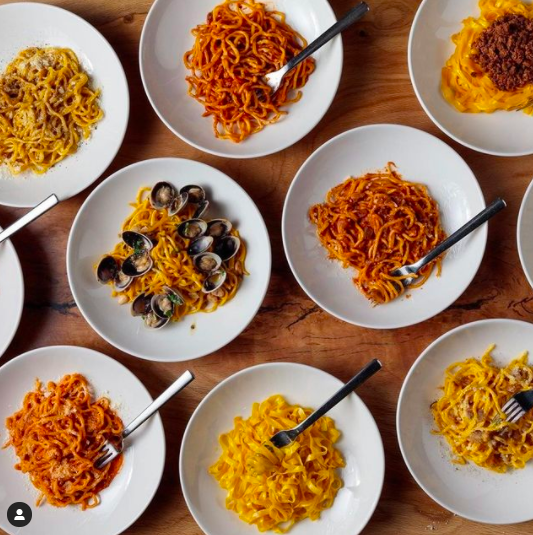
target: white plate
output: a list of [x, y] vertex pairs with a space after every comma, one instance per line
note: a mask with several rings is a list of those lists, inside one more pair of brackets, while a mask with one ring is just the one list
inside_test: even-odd
[[444, 438], [431, 434], [435, 426], [429, 406], [443, 394], [439, 388], [444, 382], [446, 368], [453, 363], [471, 357], [480, 358], [490, 344], [497, 344], [493, 356], [498, 365], [506, 365], [525, 350], [533, 352], [533, 325], [525, 322], [503, 319], [476, 321], [457, 328], [440, 337], [423, 352], [413, 366], [406, 378], [399, 397], [397, 417], [398, 438], [404, 459], [412, 475], [425, 492], [439, 504], [454, 513], [473, 521], [495, 524], [511, 524], [533, 519], [530, 490], [533, 476], [533, 463], [528, 463], [524, 469], [502, 474], [493, 473], [470, 463], [464, 466], [453, 464], [450, 450]]
[[[208, 472], [208, 468], [217, 460], [221, 452], [218, 442], [219, 435], [233, 429], [233, 419], [237, 416], [249, 417], [253, 403], [262, 401], [272, 395], [281, 394], [291, 403], [316, 409], [341, 387], [343, 383], [332, 375], [315, 368], [295, 363], [269, 363], [245, 369], [233, 375], [214, 388], [203, 400], [193, 414], [184, 434], [180, 456], [180, 476], [183, 493], [190, 511], [201, 529], [208, 535], [230, 534], [235, 535], [255, 535], [258, 529], [241, 521], [236, 513], [227, 510], [225, 506], [226, 493]], [[347, 464], [340, 472], [345, 485], [339, 492], [332, 507], [322, 513], [320, 520], [313, 522], [307, 519], [296, 524], [291, 530], [291, 535], [356, 535], [362, 531], [372, 515], [380, 497], [384, 476], [384, 455], [381, 437], [373, 417], [363, 402], [355, 393], [344, 400], [329, 413], [341, 433], [341, 438], [337, 445]]]
[[533, 180], [528, 187], [522, 201], [517, 224], [517, 245], [520, 259], [523, 270], [530, 285], [533, 289], [533, 240], [531, 239], [533, 235]]
[[84, 69], [91, 77], [93, 87], [102, 89], [100, 101], [105, 115], [93, 131], [90, 139], [82, 144], [76, 154], [70, 156], [43, 175], [37, 175], [28, 172], [15, 177], [11, 176], [6, 166], [0, 166], [0, 204], [12, 206], [27, 207], [36, 205], [54, 192], [62, 200], [68, 199], [86, 188], [99, 178], [112, 161], [122, 144], [129, 118], [129, 93], [125, 74], [119, 59], [107, 40], [92, 26], [82, 18], [66, 10], [50, 5], [34, 3], [16, 3], [0, 6], [0, 72], [23, 49], [34, 46], [55, 46], [71, 48], [77, 55]]
[[381, 329], [405, 327], [421, 322], [439, 313], [455, 301], [467, 287], [475, 275], [482, 259], [487, 237], [487, 227], [483, 226], [451, 249], [443, 262], [443, 272], [440, 278], [433, 276], [419, 289], [413, 289], [406, 293], [412, 298], [402, 297], [388, 304], [373, 307], [351, 282], [356, 271], [342, 269], [340, 263], [331, 261], [316, 235], [316, 226], [309, 221], [308, 210], [314, 204], [324, 202], [327, 192], [350, 176], [359, 176], [370, 171], [381, 169], [390, 161], [394, 162], [405, 179], [427, 185], [432, 196], [439, 204], [443, 226], [449, 235], [485, 207], [483, 196], [475, 177], [465, 162], [454, 150], [438, 139], [422, 131], [398, 125], [372, 125], [348, 131], [331, 140], [317, 150], [303, 165], [293, 181], [286, 198], [283, 214], [282, 228], [285, 251], [293, 273], [304, 290], [322, 308], [340, 319], [356, 325]]
[[[270, 279], [271, 253], [268, 232], [258, 209], [246, 192], [228, 176], [207, 165], [184, 159], [165, 158], [143, 161], [120, 170], [105, 181], [89, 196], [76, 217], [69, 237], [67, 253], [67, 268], [70, 286], [78, 307], [93, 329], [111, 344], [125, 352], [145, 359], [163, 361], [182, 361], [201, 357], [216, 351], [230, 342], [244, 330], [255, 316], [265, 296]], [[247, 244], [246, 267], [250, 275], [245, 277], [234, 299], [213, 313], [199, 313], [185, 317], [181, 322], [172, 324], [159, 331], [148, 330], [139, 319], [131, 316], [129, 304], [121, 307], [111, 296], [110, 288], [100, 285], [95, 278], [93, 267], [103, 254], [113, 249], [124, 220], [131, 212], [130, 202], [134, 201], [140, 186], [152, 186], [163, 179], [179, 187], [194, 183], [205, 187], [211, 202], [208, 218], [224, 217], [232, 221]]]
[[24, 287], [23, 274], [17, 254], [10, 240], [0, 244], [0, 310], [2, 310], [0, 325], [0, 358], [11, 342], [18, 328], [22, 314], [24, 302]]
[[[341, 38], [337, 37], [315, 54], [316, 69], [303, 89], [302, 101], [288, 107], [289, 114], [275, 124], [268, 127], [239, 144], [216, 138], [213, 132], [212, 117], [202, 117], [205, 108], [188, 94], [185, 78], [188, 74], [181, 57], [192, 47], [194, 40], [190, 30], [204, 22], [208, 13], [223, 0], [197, 0], [193, 2], [184, 2], [180, 0], [156, 0], [152, 6], [144, 25], [141, 40], [139, 61], [144, 88], [153, 107], [161, 119], [174, 134], [198, 149], [217, 155], [232, 158], [251, 158], [273, 154], [294, 144], [312, 130], [326, 113], [336, 93], [342, 70], [343, 55]], [[287, 14], [287, 22], [310, 42], [335, 23], [336, 18], [327, 0], [276, 0], [265, 2], [269, 8], [279, 10]]]
[[479, 16], [478, 0], [424, 0], [420, 6], [413, 22], [408, 47], [408, 59], [410, 76], [416, 94], [426, 113], [441, 130], [456, 141], [476, 151], [501, 156], [515, 156], [533, 154], [533, 119], [521, 112], [497, 112], [490, 114], [461, 113], [445, 100], [440, 91], [442, 69], [455, 48], [450, 38], [463, 27], [462, 22], [466, 18]]
[[[84, 511], [77, 507], [56, 508], [46, 503], [36, 508], [35, 503], [38, 494], [26, 475], [12, 468], [17, 459], [12, 448], [0, 451], [0, 510], [5, 511], [13, 502], [22, 501], [29, 505], [33, 512], [31, 523], [22, 529], [13, 527], [7, 521], [5, 514], [0, 515], [0, 528], [10, 534], [41, 535], [45, 534], [66, 535], [117, 535], [127, 529], [144, 511], [151, 501], [160, 483], [165, 461], [165, 437], [160, 417], [157, 413], [129, 438], [122, 468], [110, 486], [100, 493], [101, 504], [95, 508]], [[6, 443], [7, 432], [4, 426], [5, 419], [20, 408], [25, 394], [33, 389], [36, 377], [45, 382], [56, 381], [68, 373], [81, 373], [88, 379], [96, 395], [108, 397], [126, 425], [153, 400], [143, 385], [129, 370], [113, 359], [95, 351], [80, 347], [57, 346], [37, 349], [20, 356], [0, 368], [0, 444]]]

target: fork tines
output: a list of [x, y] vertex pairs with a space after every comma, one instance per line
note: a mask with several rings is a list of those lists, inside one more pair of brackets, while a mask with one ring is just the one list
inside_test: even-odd
[[502, 407], [502, 411], [506, 416], [506, 420], [510, 423], [516, 423], [526, 412], [515, 398], [511, 397], [507, 403]]

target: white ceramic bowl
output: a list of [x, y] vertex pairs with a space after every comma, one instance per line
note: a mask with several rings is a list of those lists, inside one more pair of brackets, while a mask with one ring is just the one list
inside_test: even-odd
[[[157, 413], [128, 439], [122, 468], [110, 486], [100, 493], [101, 502], [99, 506], [83, 511], [77, 507], [56, 508], [46, 503], [36, 508], [34, 504], [38, 494], [31, 484], [27, 475], [15, 470], [13, 466], [17, 459], [12, 448], [0, 451], [0, 509], [5, 512], [14, 501], [26, 502], [32, 509], [33, 515], [30, 524], [22, 529], [13, 527], [4, 514], [0, 515], [0, 528], [10, 535], [22, 533], [26, 535], [40, 535], [53, 533], [57, 535], [118, 535], [128, 528], [144, 511], [151, 501], [160, 483], [165, 461], [165, 437], [160, 417]], [[94, 390], [95, 395], [108, 397], [126, 425], [148, 405], [152, 402], [152, 398], [141, 382], [126, 368], [106, 355], [85, 348], [68, 346], [38, 348], [22, 355], [0, 367], [0, 443], [4, 444], [7, 438], [7, 432], [4, 426], [5, 419], [20, 408], [25, 394], [34, 389], [36, 377], [45, 382], [56, 381], [66, 374], [81, 373], [88, 379]]]
[[435, 427], [429, 406], [443, 394], [439, 388], [444, 382], [446, 368], [453, 363], [471, 357], [480, 357], [491, 343], [497, 344], [493, 356], [497, 365], [506, 365], [525, 350], [533, 351], [533, 325], [525, 322], [503, 319], [480, 321], [464, 325], [446, 333], [430, 345], [419, 357], [405, 379], [398, 402], [397, 429], [400, 446], [405, 461], [414, 478], [426, 493], [443, 507], [458, 515], [473, 521], [495, 524], [511, 524], [533, 519], [530, 495], [533, 466], [531, 462], [523, 469], [503, 474], [492, 473], [471, 463], [462, 467], [452, 463], [452, 456], [445, 439], [430, 433]]
[[533, 242], [532, 238], [533, 234], [533, 180], [527, 189], [521, 204], [517, 224], [517, 244], [519, 256], [523, 270], [530, 285], [533, 289]]
[[[233, 429], [233, 419], [237, 416], [249, 417], [253, 403], [262, 401], [272, 395], [281, 394], [290, 402], [306, 407], [317, 408], [342, 386], [342, 382], [324, 371], [304, 365], [291, 363], [270, 363], [252, 367], [236, 373], [215, 387], [203, 400], [192, 415], [184, 435], [180, 455], [180, 476], [183, 493], [191, 513], [202, 530], [208, 535], [230, 534], [235, 535], [249, 535], [257, 532], [256, 528], [240, 521], [237, 514], [225, 508], [225, 492], [208, 472], [209, 467], [217, 460], [221, 452], [218, 442], [219, 435]], [[321, 535], [333, 533], [337, 535], [356, 535], [362, 531], [371, 517], [380, 497], [384, 476], [384, 451], [379, 431], [371, 414], [357, 394], [351, 394], [329, 413], [342, 435], [337, 445], [347, 463], [340, 473], [344, 483], [331, 508], [323, 512], [320, 520], [313, 522], [307, 519], [296, 524], [291, 530], [292, 535]]]
[[76, 154], [70, 156], [43, 175], [36, 175], [28, 171], [16, 177], [11, 176], [6, 166], [0, 167], [0, 204], [12, 206], [27, 207], [36, 205], [54, 192], [62, 200], [68, 199], [86, 188], [99, 178], [113, 160], [123, 141], [129, 117], [129, 92], [124, 70], [118, 57], [106, 39], [90, 24], [75, 14], [54, 6], [36, 3], [11, 3], [0, 6], [0, 72], [23, 49], [35, 46], [55, 46], [71, 48], [77, 55], [85, 71], [90, 75], [93, 87], [102, 89], [100, 102], [105, 115], [93, 131], [89, 140], [81, 144]]
[[[184, 2], [180, 0], [156, 0], [150, 10], [142, 32], [139, 61], [144, 88], [153, 107], [161, 119], [172, 132], [194, 147], [209, 153], [230, 158], [251, 158], [273, 154], [294, 144], [312, 130], [326, 113], [336, 93], [341, 76], [343, 55], [341, 38], [337, 37], [316, 53], [317, 68], [304, 88], [301, 101], [288, 107], [289, 114], [275, 124], [268, 127], [239, 144], [216, 138], [213, 132], [212, 117], [202, 117], [205, 108], [186, 93], [188, 86], [184, 78], [188, 75], [182, 60], [186, 51], [191, 49], [194, 42], [191, 29], [204, 22], [207, 15], [222, 0], [197, 0], [193, 2]], [[268, 7], [286, 13], [288, 23], [310, 42], [336, 22], [335, 16], [327, 0], [267, 0]]]
[[445, 100], [440, 91], [441, 70], [455, 49], [450, 37], [462, 28], [462, 21], [470, 16], [477, 17], [479, 13], [478, 0], [424, 0], [420, 6], [413, 22], [408, 45], [408, 59], [410, 76], [416, 94], [426, 113], [441, 130], [456, 141], [476, 151], [501, 156], [517, 156], [533, 154], [533, 118], [519, 112], [498, 112], [491, 114], [461, 113]]
[[22, 269], [16, 252], [10, 240], [0, 245], [0, 310], [2, 310], [2, 319], [0, 322], [0, 358], [11, 342], [18, 328], [22, 314], [24, 302], [24, 285]]
[[311, 299], [329, 313], [347, 322], [365, 327], [383, 329], [404, 327], [421, 322], [439, 313], [455, 301], [469, 285], [476, 273], [483, 256], [487, 235], [487, 227], [483, 226], [451, 249], [444, 259], [442, 277], [432, 276], [421, 288], [408, 291], [409, 299], [405, 295], [390, 303], [374, 307], [357, 289], [352, 282], [355, 271], [342, 269], [340, 263], [331, 261], [316, 235], [316, 227], [308, 219], [308, 210], [314, 204], [324, 202], [327, 192], [350, 176], [359, 176], [370, 171], [383, 168], [390, 161], [394, 162], [405, 179], [427, 185], [432, 196], [439, 204], [443, 225], [449, 235], [485, 207], [482, 193], [474, 175], [462, 158], [450, 147], [438, 139], [422, 131], [398, 125], [371, 125], [348, 131], [332, 139], [312, 154], [297, 173], [286, 198], [283, 214], [282, 228], [285, 251], [295, 277]]
[[[78, 307], [93, 329], [114, 346], [130, 354], [150, 360], [169, 361], [182, 361], [201, 357], [216, 351], [230, 342], [244, 330], [255, 316], [264, 298], [269, 284], [271, 267], [271, 252], [268, 232], [261, 215], [253, 201], [239, 185], [223, 173], [209, 166], [189, 160], [167, 158], [142, 161], [122, 169], [103, 182], [87, 199], [76, 217], [69, 237], [67, 253], [67, 269], [70, 286]], [[163, 179], [179, 187], [194, 183], [205, 187], [211, 203], [207, 218], [226, 217], [237, 227], [247, 246], [246, 267], [250, 275], [245, 277], [234, 299], [213, 313], [202, 313], [186, 316], [183, 320], [156, 331], [147, 329], [139, 319], [131, 316], [129, 305], [121, 307], [111, 296], [110, 287], [100, 285], [96, 280], [93, 267], [104, 254], [113, 249], [125, 219], [131, 212], [130, 202], [134, 201], [138, 190], [144, 186], [152, 186]]]

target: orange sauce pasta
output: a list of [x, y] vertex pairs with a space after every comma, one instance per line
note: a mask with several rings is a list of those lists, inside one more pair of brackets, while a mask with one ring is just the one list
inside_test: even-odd
[[520, 110], [529, 115], [533, 114], [533, 85], [529, 84], [512, 91], [505, 91], [498, 89], [491, 79], [474, 60], [476, 50], [474, 45], [480, 36], [494, 21], [507, 14], [523, 15], [528, 18], [533, 18], [533, 4], [527, 4], [517, 0], [479, 0], [480, 13], [479, 17], [470, 17], [463, 21], [463, 28], [457, 34], [453, 35], [452, 40], [456, 48], [442, 70], [441, 90], [445, 99], [462, 112], [481, 113], [491, 113], [498, 110]]
[[212, 116], [215, 136], [238, 143], [267, 126], [276, 122], [287, 113], [282, 107], [300, 100], [302, 93], [297, 90], [306, 84], [315, 67], [314, 59], [308, 58], [286, 75], [280, 88], [273, 96], [269, 87], [262, 80], [263, 76], [280, 68], [307, 46], [305, 39], [287, 24], [283, 12], [266, 10], [263, 3], [252, 0], [227, 0], [208, 14], [206, 23], [199, 25], [191, 31], [195, 38], [194, 47], [184, 54], [184, 63], [190, 74], [186, 79], [189, 85], [188, 93], [205, 107], [204, 116]]
[[36, 380], [35, 389], [24, 396], [22, 408], [5, 420], [9, 438], [4, 448], [12, 446], [19, 459], [14, 468], [29, 475], [31, 482], [40, 493], [36, 503], [37, 507], [45, 501], [54, 506], [79, 505], [83, 510], [97, 506], [100, 502], [99, 493], [110, 484], [122, 466], [122, 455], [100, 470], [93, 466], [101, 447], [107, 439], [112, 440], [121, 438], [123, 427], [121, 419], [111, 407], [108, 399], [101, 398], [93, 402], [87, 380], [80, 374], [65, 375], [58, 383], [49, 382], [45, 388], [40, 381]]
[[512, 424], [507, 422], [501, 409], [511, 396], [521, 391], [533, 388], [533, 368], [528, 365], [526, 352], [502, 368], [495, 366], [490, 355], [495, 346], [491, 345], [480, 359], [472, 358], [452, 364], [446, 371], [442, 396], [431, 407], [437, 429], [434, 433], [444, 436], [454, 456], [454, 463], [465, 464], [470, 461], [483, 468], [502, 473], [512, 469], [522, 469], [533, 457], [533, 414], [527, 413], [516, 423]]
[[[399, 296], [403, 291], [400, 277], [392, 277], [391, 272], [400, 267], [415, 262], [424, 256], [446, 237], [440, 221], [438, 205], [430, 196], [425, 186], [403, 180], [391, 162], [385, 169], [357, 177], [351, 177], [328, 192], [325, 202], [310, 207], [309, 218], [317, 227], [317, 234], [323, 246], [327, 249], [329, 258], [339, 260], [344, 268], [352, 267], [358, 270], [353, 282], [366, 297], [375, 304], [387, 303]], [[438, 277], [441, 273], [442, 261], [440, 257], [414, 275], [417, 279], [409, 288], [419, 287], [425, 283], [436, 265]]]
[[76, 55], [72, 50], [64, 48], [29, 48], [20, 52], [0, 77], [0, 162], [7, 165], [11, 173], [15, 175], [27, 170], [37, 174], [42, 174], [77, 150], [81, 140], [89, 138], [93, 127], [102, 119], [104, 114], [98, 103], [100, 91], [91, 89], [88, 76], [83, 70]]
[[[314, 411], [289, 404], [281, 395], [275, 395], [262, 402], [253, 404], [251, 417], [245, 420], [241, 417], [235, 418], [233, 430], [220, 436], [220, 444], [223, 451], [218, 461], [208, 470], [227, 492], [226, 507], [238, 514], [241, 520], [258, 528], [260, 532], [271, 530], [277, 533], [286, 533], [297, 522], [306, 518], [317, 520], [323, 511], [331, 506], [343, 483], [336, 470], [345, 466], [344, 458], [334, 445], [341, 436], [330, 417], [323, 417], [288, 446], [274, 453], [263, 444], [278, 431], [295, 427]], [[271, 462], [271, 471], [259, 473], [248, 470], [250, 458], [258, 456]]]

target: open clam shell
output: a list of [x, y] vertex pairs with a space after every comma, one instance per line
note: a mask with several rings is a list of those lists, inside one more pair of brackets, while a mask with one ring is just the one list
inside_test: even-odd
[[122, 270], [119, 270], [114, 280], [114, 287], [115, 291], [120, 292], [124, 291], [130, 286], [134, 279], [133, 277], [125, 275]]
[[185, 208], [188, 203], [188, 192], [180, 193], [174, 198], [168, 210], [169, 216], [173, 216], [178, 214]]
[[206, 213], [208, 209], [210, 204], [208, 200], [204, 200], [199, 203], [196, 210], [193, 215], [193, 218], [200, 218]]
[[211, 236], [215, 238], [220, 238], [230, 233], [233, 227], [232, 223], [226, 219], [214, 219], [209, 221], [207, 226], [206, 235]]
[[187, 251], [190, 256], [195, 256], [204, 252], [208, 250], [212, 245], [214, 241], [214, 238], [210, 236], [201, 236], [190, 243], [189, 247], [188, 247]]
[[150, 255], [149, 251], [141, 251], [141, 252], [133, 254], [127, 258], [124, 262], [122, 266], [122, 272], [127, 276], [135, 278], [143, 275], [152, 269], [153, 265], [153, 260]]
[[150, 194], [150, 202], [153, 208], [158, 210], [162, 210], [166, 208], [170, 208], [172, 204], [178, 193], [175, 187], [171, 184], [167, 182], [157, 182], [153, 187]]
[[206, 279], [203, 284], [202, 291], [207, 294], [215, 291], [219, 289], [224, 283], [227, 277], [227, 271], [219, 269], [211, 273]]
[[219, 269], [222, 263], [222, 259], [217, 255], [213, 253], [209, 252], [205, 252], [194, 257], [193, 262], [196, 268], [200, 271], [204, 273], [211, 273]]
[[241, 242], [239, 238], [235, 236], [224, 236], [216, 241], [213, 248], [213, 252], [219, 256], [222, 260], [224, 262], [229, 260], [235, 256], [239, 250], [241, 245]]
[[105, 285], [115, 280], [120, 270], [119, 264], [115, 258], [111, 256], [104, 256], [100, 261], [96, 269], [96, 275], [98, 282]]
[[206, 199], [206, 195], [205, 191], [201, 186], [195, 185], [188, 185], [180, 188], [180, 193], [188, 193], [188, 199], [189, 203], [195, 204], [199, 204]]
[[133, 317], [141, 316], [145, 315], [151, 311], [151, 302], [153, 295], [147, 294], [142, 293], [134, 299], [131, 305], [131, 313]]
[[122, 234], [122, 239], [126, 244], [137, 252], [145, 251], [149, 251], [153, 249], [154, 245], [151, 239], [147, 236], [139, 232], [129, 230], [131, 231], [124, 231]]
[[154, 310], [150, 310], [143, 318], [145, 326], [150, 329], [160, 329], [167, 325], [170, 321], [170, 317], [162, 318], [157, 315]]
[[177, 228], [177, 232], [180, 237], [187, 239], [193, 239], [198, 238], [204, 235], [207, 229], [207, 224], [204, 220], [200, 219], [190, 219], [182, 222]]

